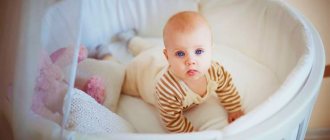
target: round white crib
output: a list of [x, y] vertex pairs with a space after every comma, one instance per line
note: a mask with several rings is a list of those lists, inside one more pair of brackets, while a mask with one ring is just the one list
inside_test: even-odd
[[[159, 0], [139, 0], [135, 1], [125, 0], [65, 0], [61, 1], [37, 2], [31, 0], [24, 2], [21, 38], [22, 45], [19, 51], [21, 61], [17, 64], [17, 68], [14, 85], [12, 125], [17, 139], [85, 139], [197, 139], [223, 139], [227, 140], [254, 139], [262, 140], [267, 139], [304, 139], [310, 117], [321, 83], [324, 69], [325, 59], [322, 41], [317, 31], [301, 14], [284, 1], [264, 0], [235, 0], [229, 1], [207, 0], [188, 0], [184, 1], [170, 0], [165, 1]], [[151, 127], [144, 129], [139, 123], [143, 117], [147, 118], [152, 116], [152, 110], [142, 101], [121, 94], [113, 95], [112, 101], [106, 102], [105, 106], [117, 113], [128, 121], [136, 129], [136, 133], [130, 133], [91, 135], [67, 130], [63, 128], [66, 124], [66, 118], [70, 109], [68, 104], [63, 105], [64, 118], [61, 125], [56, 124], [41, 117], [34, 116], [29, 113], [34, 84], [25, 82], [35, 78], [36, 64], [38, 57], [30, 54], [28, 50], [34, 50], [38, 53], [43, 46], [51, 52], [58, 48], [70, 45], [76, 48], [75, 54], [72, 59], [77, 60], [78, 44], [82, 43], [89, 47], [109, 42], [114, 34], [134, 27], [142, 38], [162, 38], [162, 28], [169, 17], [175, 13], [183, 10], [198, 11], [209, 21], [214, 36], [215, 50], [220, 55], [215, 55], [215, 59], [221, 60], [231, 73], [243, 99], [243, 106], [247, 112], [245, 116], [231, 124], [216, 130], [208, 129], [198, 132], [182, 134], [166, 134], [152, 125], [157, 123], [145, 123]], [[79, 68], [77, 62], [72, 62], [67, 77], [70, 87], [65, 100], [69, 103], [76, 71]], [[132, 119], [133, 114], [128, 112], [133, 109], [138, 109], [147, 114], [137, 115], [139, 119]], [[130, 57], [129, 54], [122, 54], [117, 58]], [[130, 104], [131, 101], [138, 104]]]

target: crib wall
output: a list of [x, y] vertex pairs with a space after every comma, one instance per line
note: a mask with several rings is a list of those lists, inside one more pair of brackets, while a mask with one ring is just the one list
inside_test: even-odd
[[[330, 13], [330, 1], [326, 0], [311, 1], [305, 0], [304, 1], [298, 0], [288, 0], [288, 2], [299, 9], [313, 24], [319, 32], [323, 42], [325, 50], [326, 56], [326, 64], [329, 65], [330, 63], [330, 27], [328, 26], [330, 22], [330, 18], [328, 13]], [[324, 77], [318, 98], [313, 111], [311, 120], [308, 127], [308, 131], [306, 135], [306, 139], [320, 138], [326, 139], [330, 139], [330, 111], [328, 107], [330, 106], [330, 102], [327, 101], [330, 99], [330, 77]]]
[[189, 10], [192, 11], [198, 11], [198, 3], [194, 0], [187, 0], [183, 1], [171, 0], [162, 1], [156, 0], [157, 1], [143, 0], [134, 1], [130, 0], [85, 0], [83, 15], [82, 40], [85, 45], [92, 48], [102, 43], [106, 43], [111, 42], [113, 35], [119, 32], [131, 29], [137, 29], [138, 35], [146, 37], [162, 37], [162, 30], [165, 23], [170, 16], [179, 11]]
[[[272, 108], [274, 113], [281, 110], [282, 107], [293, 98], [306, 78], [311, 67], [312, 62], [311, 53], [306, 42], [310, 42], [307, 37], [305, 26], [295, 14], [286, 7], [286, 5], [278, 1], [250, 0], [220, 1], [215, 0], [201, 1], [186, 1], [172, 4], [177, 1], [172, 0], [164, 2], [158, 1], [149, 3], [145, 1], [128, 1], [124, 0], [120, 1], [112, 1], [100, 0], [98, 1], [86, 0], [82, 2], [81, 39], [82, 43], [89, 47], [94, 47], [101, 43], [109, 42], [114, 34], [131, 28], [137, 29], [139, 35], [144, 36], [149, 36], [160, 37], [162, 33], [162, 28], [169, 16], [181, 10], [189, 10], [201, 12], [209, 21], [214, 34], [214, 39], [216, 44], [225, 45], [235, 49], [248, 56], [273, 71], [282, 85], [278, 89], [270, 100], [265, 101], [257, 111], [260, 114], [250, 115], [248, 119], [252, 119], [256, 117], [261, 121], [266, 119], [273, 114], [261, 113]], [[254, 121], [243, 126], [238, 123], [227, 128], [224, 132], [228, 132], [232, 135], [256, 125]], [[77, 21], [71, 21], [70, 15], [63, 15], [69, 24]], [[64, 11], [71, 6], [57, 6]], [[52, 38], [61, 37], [53, 34]], [[61, 33], [57, 29], [56, 33]], [[242, 129], [232, 129], [238, 127]], [[61, 29], [65, 31], [65, 28]]]
[[221, 44], [232, 47], [253, 58], [258, 62], [266, 66], [276, 74], [282, 83], [300, 60], [303, 54], [311, 50], [304, 46], [308, 46], [307, 41], [308, 43], [305, 25], [290, 11], [286, 7], [283, 3], [276, 1], [252, 0], [236, 0], [231, 2], [225, 1], [205, 0], [201, 2], [200, 10], [203, 15], [207, 17], [213, 30], [215, 41], [217, 44]]
[[[135, 1], [123, 0], [119, 1], [113, 0], [100, 0], [96, 1], [88, 0], [84, 0], [82, 15], [81, 38], [82, 43], [90, 48], [95, 48], [97, 45], [111, 42], [113, 35], [119, 32], [134, 28], [137, 30], [139, 35], [146, 37], [162, 37], [162, 29], [165, 23], [170, 16], [179, 11], [189, 10], [201, 12], [209, 21], [213, 31], [215, 43], [225, 45], [236, 49], [247, 55], [276, 73], [280, 82], [284, 82], [294, 67], [299, 63], [305, 63], [298, 61], [303, 61], [302, 55], [310, 53], [310, 50], [303, 46], [308, 46], [305, 33], [306, 29], [302, 22], [289, 11], [284, 5], [277, 1], [249, 0], [236, 0], [232, 2], [212, 0], [205, 0], [197, 1], [195, 0], [181, 1], [170, 0], [165, 2], [159, 1], [148, 2], [144, 0]], [[54, 34], [49, 37], [54, 40], [47, 40], [49, 48], [57, 48], [54, 46], [66, 46], [65, 41], [67, 37], [59, 34], [63, 31], [71, 30], [74, 25], [79, 24], [75, 19], [69, 18], [73, 15], [61, 13], [65, 20], [63, 25], [72, 24], [69, 26], [61, 26], [57, 25], [55, 29], [57, 32], [50, 32]], [[55, 6], [54, 10], [50, 10], [49, 15], [58, 14], [56, 9], [60, 9], [64, 11], [70, 11], [70, 6], [60, 6], [60, 4]]]

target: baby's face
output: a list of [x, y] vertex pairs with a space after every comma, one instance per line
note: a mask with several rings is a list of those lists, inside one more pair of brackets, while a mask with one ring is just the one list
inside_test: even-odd
[[164, 53], [167, 58], [168, 62], [170, 66], [170, 70], [178, 77], [182, 80], [196, 80], [203, 76], [208, 70], [211, 64], [211, 45], [212, 47], [211, 34], [209, 28], [205, 27], [205, 28], [201, 27], [188, 32], [184, 32], [172, 31], [167, 37], [166, 48], [164, 49]]

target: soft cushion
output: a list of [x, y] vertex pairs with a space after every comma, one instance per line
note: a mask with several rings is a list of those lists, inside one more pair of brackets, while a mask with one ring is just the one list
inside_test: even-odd
[[[243, 118], [249, 115], [249, 112], [253, 111], [256, 107], [266, 101], [274, 92], [278, 88], [280, 83], [272, 71], [243, 54], [235, 50], [225, 46], [214, 45], [213, 58], [219, 62], [232, 74], [233, 80], [241, 96], [242, 105], [246, 114]], [[142, 99], [128, 96], [122, 94], [118, 108], [119, 115], [126, 119], [136, 128], [138, 132], [148, 133], [155, 132], [166, 132], [166, 129], [163, 128], [158, 113], [157, 109], [143, 101]], [[227, 114], [218, 102], [216, 97], [211, 97], [207, 101], [195, 108], [185, 113], [188, 118], [198, 130], [222, 129], [227, 126]], [[158, 42], [152, 42], [158, 46], [162, 46], [160, 41]], [[141, 121], [143, 120], [149, 120], [147, 121]]]
[[153, 106], [144, 102], [144, 101], [139, 98], [130, 96], [128, 95], [121, 95], [118, 106], [117, 114], [119, 115], [129, 122], [135, 129], [138, 133], [162, 133], [166, 132], [166, 129], [162, 127], [162, 125], [158, 113], [157, 109]]
[[124, 71], [124, 66], [115, 62], [111, 61], [104, 61], [92, 59], [87, 59], [78, 64], [78, 68], [77, 71], [78, 75], [82, 75], [86, 77], [90, 77], [94, 75], [96, 75], [100, 77], [104, 80], [105, 90], [105, 99], [103, 105], [110, 109], [111, 111], [115, 112], [117, 107], [117, 105], [119, 98], [125, 74]]
[[68, 129], [83, 133], [92, 134], [116, 133], [123, 133], [134, 132], [133, 127], [129, 123], [119, 116], [95, 101], [92, 97], [88, 95], [84, 92], [76, 89], [73, 93], [72, 97], [71, 104], [70, 114], [68, 120]]

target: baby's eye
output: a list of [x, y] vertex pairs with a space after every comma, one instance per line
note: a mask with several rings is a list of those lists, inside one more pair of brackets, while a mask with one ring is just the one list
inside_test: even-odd
[[176, 56], [182, 57], [186, 55], [185, 54], [183, 51], [177, 51], [176, 54]]
[[199, 55], [203, 53], [205, 51], [201, 49], [197, 49], [195, 52], [195, 54]]

